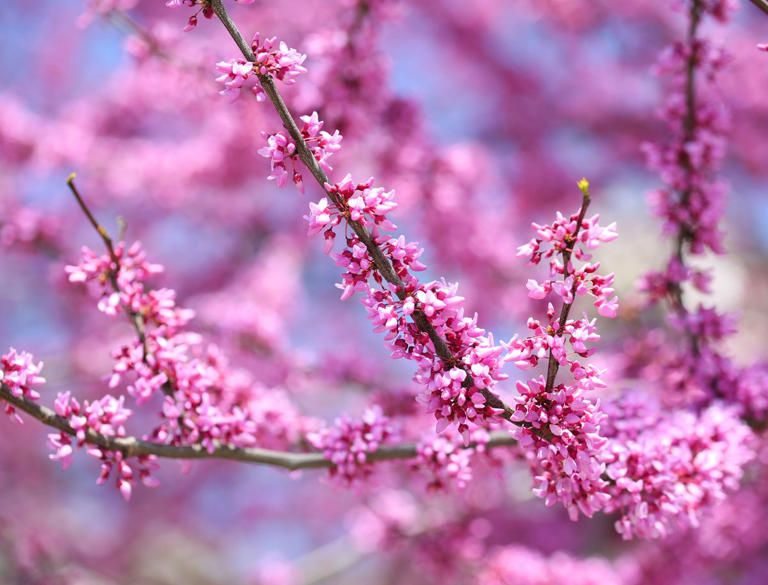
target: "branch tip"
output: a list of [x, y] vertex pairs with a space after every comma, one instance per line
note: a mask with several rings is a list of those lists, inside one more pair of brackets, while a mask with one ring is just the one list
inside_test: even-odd
[[586, 178], [582, 178], [577, 184], [579, 188], [585, 197], [589, 197], [589, 183], [587, 179]]

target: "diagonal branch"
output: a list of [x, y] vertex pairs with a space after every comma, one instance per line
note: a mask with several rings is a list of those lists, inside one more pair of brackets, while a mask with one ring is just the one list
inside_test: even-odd
[[[333, 463], [318, 452], [305, 453], [272, 450], [252, 447], [236, 447], [229, 445], [219, 444], [210, 452], [201, 445], [181, 446], [166, 445], [139, 439], [135, 437], [116, 437], [104, 435], [89, 428], [85, 430], [85, 442], [112, 451], [119, 451], [127, 457], [151, 455], [171, 459], [216, 459], [231, 460], [279, 467], [290, 470], [326, 468], [333, 467]], [[0, 383], [0, 400], [5, 401], [43, 423], [69, 435], [76, 436], [77, 432], [71, 425], [67, 419], [58, 415], [49, 408], [27, 399], [13, 394], [8, 386]], [[417, 448], [414, 443], [383, 446], [366, 456], [368, 462], [410, 459], [417, 456]], [[504, 432], [493, 433], [486, 447], [491, 448], [516, 445], [516, 441]]]
[[[277, 89], [273, 78], [268, 75], [258, 75], [261, 86], [273, 105], [290, 135], [296, 145], [298, 156], [311, 173], [330, 200], [340, 209], [344, 209], [344, 202], [341, 195], [327, 191], [325, 186], [330, 180], [310, 151], [291, 113]], [[405, 299], [405, 286], [390, 262], [376, 243], [371, 233], [359, 222], [347, 218], [347, 223], [366, 247], [382, 277], [395, 287], [395, 292], [401, 300]], [[444, 339], [439, 336], [423, 311], [416, 309], [411, 316], [414, 322], [430, 339], [438, 356], [447, 364], [456, 364], [456, 360]], [[255, 62], [254, 53], [231, 18], [221, 0], [210, 0], [210, 6], [237, 45], [243, 55], [248, 61]], [[489, 406], [502, 410], [501, 416], [510, 422], [514, 410], [506, 404], [497, 396], [486, 389], [480, 389]], [[475, 385], [471, 374], [467, 371], [466, 386]]]
[[751, 0], [749, 1], [759, 9], [765, 13], [768, 14], [768, 2], [765, 0]]

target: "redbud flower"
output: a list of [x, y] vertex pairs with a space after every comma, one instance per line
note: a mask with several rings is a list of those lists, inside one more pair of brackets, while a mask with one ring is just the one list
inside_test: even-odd
[[[0, 384], [6, 386], [15, 397], [31, 400], [37, 400], [40, 395], [34, 387], [45, 383], [45, 378], [39, 375], [43, 366], [42, 362], [34, 363], [32, 354], [25, 352], [17, 352], [13, 347], [8, 352], [0, 357]], [[6, 414], [19, 423], [23, 422], [12, 405], [6, 402], [4, 410]]]
[[373, 467], [367, 460], [367, 454], [374, 452], [393, 437], [393, 430], [389, 418], [384, 415], [380, 407], [374, 406], [364, 412], [362, 419], [353, 421], [344, 415], [336, 419], [334, 426], [310, 434], [306, 437], [313, 446], [323, 451], [325, 457], [334, 463], [334, 467], [330, 469], [330, 476], [340, 478], [344, 484], [349, 485], [366, 478], [372, 473]]

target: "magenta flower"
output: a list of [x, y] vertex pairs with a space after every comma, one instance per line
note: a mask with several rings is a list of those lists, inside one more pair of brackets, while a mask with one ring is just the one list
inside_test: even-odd
[[[7, 354], [0, 356], [0, 383], [10, 391], [14, 396], [31, 400], [38, 400], [40, 395], [34, 387], [45, 384], [45, 378], [39, 375], [43, 366], [42, 362], [34, 363], [32, 354], [25, 352], [18, 352], [12, 347]], [[4, 409], [6, 414], [19, 423], [24, 423], [11, 404], [5, 403]]]

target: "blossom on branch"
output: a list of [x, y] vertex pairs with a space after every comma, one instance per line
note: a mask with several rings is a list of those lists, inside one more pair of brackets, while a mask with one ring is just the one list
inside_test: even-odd
[[[95, 401], [84, 401], [82, 405], [68, 392], [59, 394], [55, 402], [55, 413], [66, 419], [76, 432], [76, 447], [87, 446], [86, 450], [89, 455], [102, 461], [101, 474], [97, 480], [99, 484], [105, 483], [114, 470], [116, 486], [127, 501], [130, 497], [135, 480], [139, 478], [146, 487], [155, 487], [160, 484], [151, 475], [151, 471], [157, 467], [154, 456], [141, 456], [133, 458], [126, 458], [121, 451], [112, 451], [87, 443], [87, 431], [92, 431], [108, 437], [126, 437], [124, 423], [130, 418], [132, 411], [124, 406], [124, 397], [116, 398], [108, 394]], [[72, 437], [65, 432], [48, 434], [48, 444], [55, 452], [48, 457], [62, 463], [63, 469], [67, 469], [72, 462], [73, 448]]]
[[314, 447], [323, 451], [324, 456], [334, 464], [329, 473], [331, 478], [339, 478], [344, 485], [351, 485], [368, 478], [373, 471], [373, 465], [367, 460], [367, 456], [392, 439], [395, 433], [390, 420], [377, 405], [365, 410], [361, 420], [351, 420], [345, 414], [336, 419], [333, 426], [308, 434], [307, 438]]
[[[45, 378], [40, 375], [43, 366], [42, 362], [34, 363], [32, 354], [24, 351], [17, 352], [13, 347], [8, 352], [0, 357], [0, 384], [8, 388], [11, 394], [19, 398], [24, 398], [30, 400], [37, 400], [40, 396], [35, 387], [45, 383]], [[19, 424], [24, 422], [11, 404], [5, 403], [3, 411]]]
[[[282, 40], [278, 43], [276, 37], [267, 38], [262, 45], [257, 32], [252, 41], [251, 46], [254, 56], [254, 61], [247, 60], [242, 58], [219, 62], [216, 66], [221, 75], [215, 80], [225, 86], [219, 93], [233, 99], [237, 98], [244, 83], [251, 77], [257, 77], [271, 76], [287, 84], [295, 83], [295, 77], [307, 71], [302, 65], [305, 60], [306, 56], [289, 47]], [[264, 101], [267, 97], [257, 80], [251, 89], [259, 101]]]

